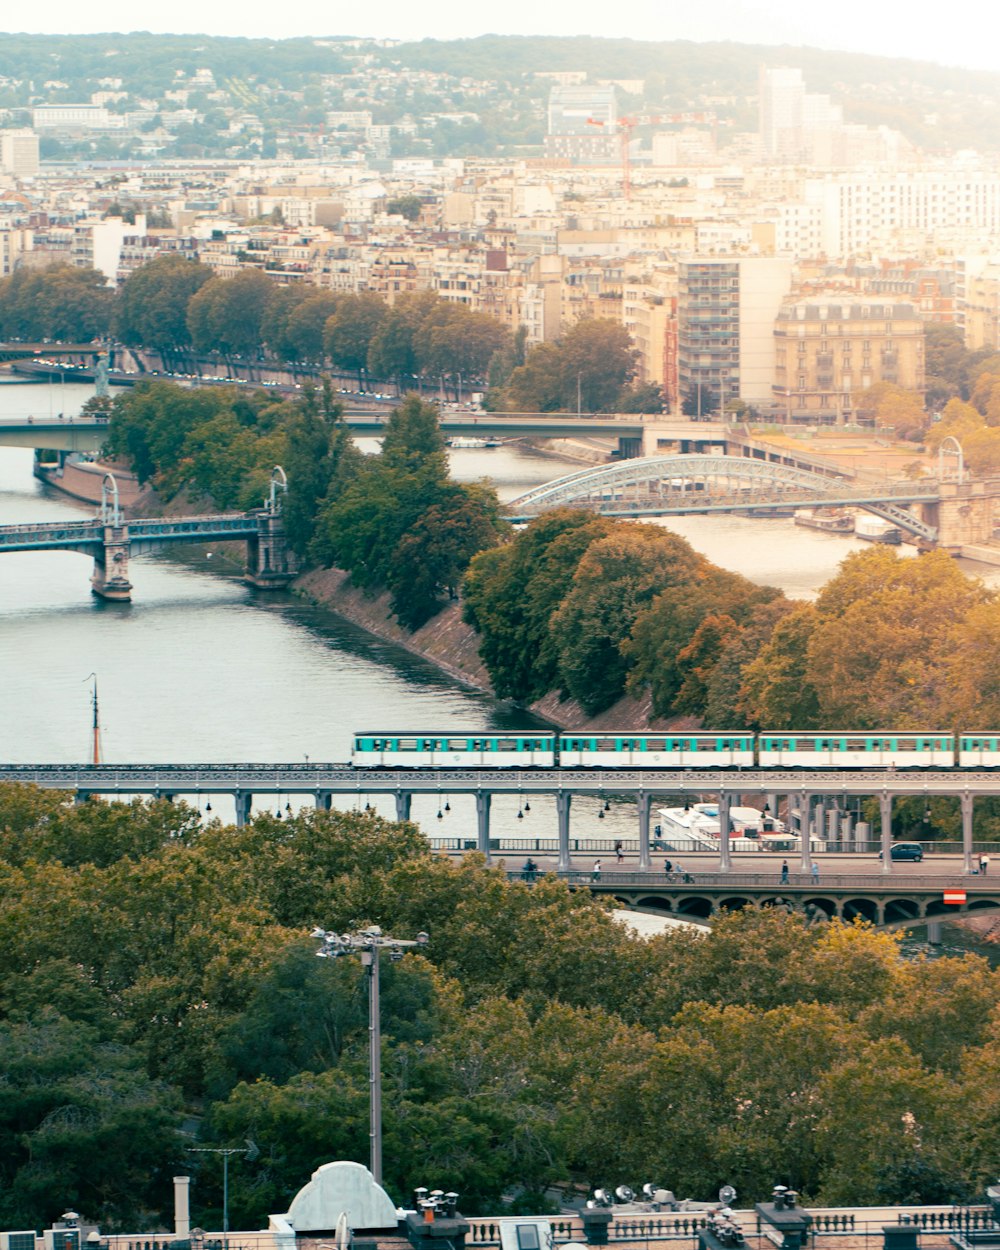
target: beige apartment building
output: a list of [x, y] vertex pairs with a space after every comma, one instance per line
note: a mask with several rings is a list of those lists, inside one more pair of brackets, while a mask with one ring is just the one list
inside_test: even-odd
[[925, 386], [924, 325], [913, 303], [851, 296], [812, 297], [782, 304], [775, 321], [775, 399], [789, 420], [816, 423], [843, 423], [855, 420], [858, 397], [878, 382], [889, 382], [911, 391], [922, 392]]

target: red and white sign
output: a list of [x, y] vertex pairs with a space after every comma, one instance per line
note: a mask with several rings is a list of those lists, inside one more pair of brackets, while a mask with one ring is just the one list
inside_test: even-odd
[[943, 894], [943, 900], [945, 904], [964, 904], [966, 901], [966, 890], [954, 889], [956, 890], [945, 890]]

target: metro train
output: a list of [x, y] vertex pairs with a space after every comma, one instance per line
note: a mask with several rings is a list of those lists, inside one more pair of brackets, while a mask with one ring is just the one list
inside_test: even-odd
[[486, 732], [433, 733], [428, 731], [358, 733], [353, 738], [352, 764], [359, 768], [437, 767], [442, 768], [625, 768], [692, 769], [745, 767], [766, 769], [823, 768], [877, 769], [946, 768], [1000, 768], [1000, 732], [959, 734], [948, 732], [846, 732], [842, 731], [694, 733], [667, 736], [622, 734], [586, 735], [525, 730], [506, 733]]

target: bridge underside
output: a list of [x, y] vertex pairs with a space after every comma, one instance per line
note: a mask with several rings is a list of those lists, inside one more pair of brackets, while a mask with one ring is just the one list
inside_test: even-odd
[[625, 890], [606, 884], [580, 883], [605, 896], [609, 894], [627, 906], [706, 926], [719, 914], [749, 908], [766, 909], [773, 908], [802, 913], [811, 921], [818, 922], [839, 919], [849, 922], [859, 920], [887, 930], [899, 930], [971, 916], [982, 917], [1000, 916], [1000, 896], [976, 896], [961, 904], [945, 904], [940, 895], [915, 894], [860, 889], [824, 890], [818, 885], [808, 889], [777, 885], [767, 889], [741, 884], [736, 876], [722, 889], [705, 890], [698, 887], [671, 888], [667, 885]]
[[857, 483], [754, 458], [710, 455], [676, 455], [632, 460], [618, 464], [583, 470], [537, 488], [506, 505], [508, 517], [522, 523], [552, 508], [562, 506], [586, 508], [611, 516], [632, 517], [717, 512], [769, 512], [811, 507], [857, 507], [877, 513], [928, 543], [935, 541], [938, 530], [904, 505], [937, 500], [936, 484], [927, 482], [877, 485]]

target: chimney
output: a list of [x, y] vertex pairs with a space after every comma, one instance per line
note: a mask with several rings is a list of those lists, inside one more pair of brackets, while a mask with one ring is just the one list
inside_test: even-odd
[[175, 1176], [173, 1180], [174, 1188], [174, 1235], [179, 1238], [188, 1238], [190, 1233], [189, 1193], [190, 1176]]

